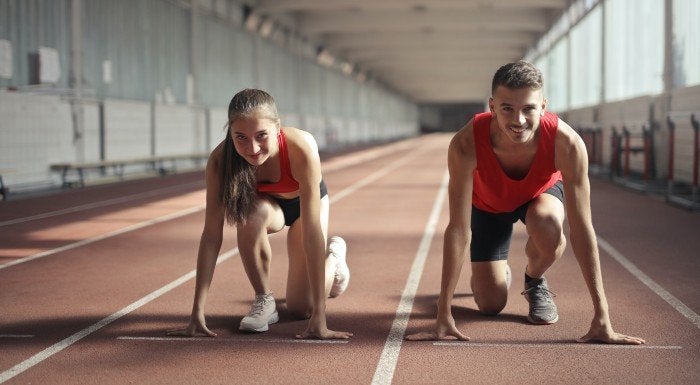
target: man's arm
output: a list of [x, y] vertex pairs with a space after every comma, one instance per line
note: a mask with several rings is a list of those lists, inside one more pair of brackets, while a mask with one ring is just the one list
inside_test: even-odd
[[473, 130], [471, 121], [463, 129], [458, 132], [452, 140], [448, 152], [448, 168], [450, 177], [448, 190], [450, 219], [444, 234], [442, 276], [435, 331], [429, 332], [423, 332], [406, 336], [410, 340], [427, 340], [444, 339], [451, 336], [463, 340], [470, 339], [457, 329], [451, 311], [451, 305], [457, 283], [465, 260], [468, 254], [468, 248], [471, 236], [470, 226], [473, 183], [473, 173], [476, 163], [473, 140]]
[[597, 341], [612, 343], [639, 344], [644, 343], [643, 339], [622, 335], [614, 332], [611, 326], [607, 300], [604, 291], [596, 237], [592, 222], [590, 200], [590, 184], [588, 176], [588, 159], [585, 144], [575, 131], [563, 121], [559, 120], [559, 125], [555, 147], [555, 160], [556, 166], [562, 173], [565, 195], [565, 207], [570, 229], [570, 242], [592, 299], [594, 310], [594, 315], [589, 332], [579, 340], [582, 342]]

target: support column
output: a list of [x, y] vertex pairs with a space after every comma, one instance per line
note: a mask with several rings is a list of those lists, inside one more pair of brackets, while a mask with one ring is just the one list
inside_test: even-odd
[[85, 160], [84, 123], [83, 92], [83, 74], [82, 55], [83, 51], [82, 42], [82, 0], [71, 0], [71, 45], [70, 68], [70, 74], [69, 85], [72, 89], [71, 108], [71, 112], [73, 124], [73, 143], [75, 147], [76, 155], [76, 160], [81, 161]]

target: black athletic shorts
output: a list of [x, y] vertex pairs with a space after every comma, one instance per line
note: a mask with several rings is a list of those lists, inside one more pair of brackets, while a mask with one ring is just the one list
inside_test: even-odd
[[[299, 197], [288, 199], [280, 198], [272, 196], [271, 198], [280, 206], [283, 212], [284, 217], [286, 226], [291, 226], [300, 216], [300, 199]], [[322, 198], [328, 194], [327, 187], [323, 179], [320, 183], [320, 197]]]
[[[525, 223], [527, 210], [532, 201], [529, 201], [517, 208], [513, 212], [503, 213], [492, 213], [484, 211], [472, 206], [471, 225], [472, 234], [470, 247], [471, 261], [475, 262], [507, 260], [513, 228], [513, 224], [519, 220]], [[564, 194], [562, 181], [558, 181], [549, 189], [543, 192], [557, 197], [560, 201], [564, 202]]]

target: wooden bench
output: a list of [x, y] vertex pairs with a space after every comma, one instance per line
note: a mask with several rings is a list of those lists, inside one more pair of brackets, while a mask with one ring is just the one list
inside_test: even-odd
[[5, 174], [12, 173], [16, 170], [10, 169], [0, 169], [0, 195], [2, 195], [2, 201], [6, 200], [8, 195], [9, 195], [9, 189], [5, 184], [2, 175]]
[[61, 173], [62, 187], [85, 186], [85, 172], [89, 170], [98, 170], [105, 174], [110, 169], [115, 176], [122, 178], [124, 174], [124, 170], [126, 166], [137, 165], [144, 165], [162, 176], [176, 171], [176, 166], [178, 161], [187, 160], [191, 160], [195, 165], [199, 165], [208, 158], [209, 153], [196, 153], [192, 154], [187, 154], [156, 156], [118, 160], [108, 160], [84, 162], [57, 163], [50, 165], [50, 170]]

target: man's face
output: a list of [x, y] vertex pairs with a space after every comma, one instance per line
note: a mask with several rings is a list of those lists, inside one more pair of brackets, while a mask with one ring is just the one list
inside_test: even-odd
[[546, 100], [541, 89], [522, 88], [514, 89], [508, 88], [504, 86], [498, 86], [489, 100], [489, 107], [491, 111], [495, 116], [500, 132], [515, 143], [527, 143], [533, 139], [536, 131], [539, 127], [540, 119], [544, 114], [546, 106]]

